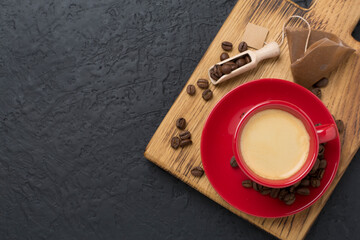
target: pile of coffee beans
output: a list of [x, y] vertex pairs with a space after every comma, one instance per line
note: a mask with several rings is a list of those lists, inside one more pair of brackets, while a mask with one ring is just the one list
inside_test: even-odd
[[[241, 185], [246, 188], [252, 188], [263, 195], [269, 195], [273, 198], [277, 198], [282, 201], [287, 205], [291, 205], [295, 202], [296, 198], [296, 194], [301, 195], [310, 195], [310, 187], [315, 188], [320, 187], [322, 178], [323, 178], [327, 164], [327, 160], [324, 158], [325, 146], [324, 144], [320, 144], [319, 147], [318, 159], [316, 161], [312, 169], [306, 177], [300, 181], [289, 187], [285, 188], [270, 188], [256, 183], [250, 180], [244, 180]], [[234, 167], [232, 163], [233, 160], [231, 160], [230, 163], [232, 167]]]
[[[202, 94], [202, 98], [206, 101], [207, 101], [211, 100], [213, 96], [213, 92], [209, 89], [209, 81], [205, 79], [198, 79], [197, 84], [197, 85], [199, 88], [204, 90]], [[194, 85], [191, 84], [187, 86], [186, 91], [190, 96], [191, 96], [195, 95], [196, 91], [196, 89]]]
[[[177, 149], [180, 147], [184, 148], [184, 147], [192, 144], [191, 135], [192, 134], [188, 131], [180, 132], [178, 136], [174, 136], [171, 140], [171, 147], [175, 149]], [[186, 127], [186, 121], [184, 118], [180, 118], [176, 120], [176, 127], [181, 130], [184, 130]]]
[[327, 78], [323, 78], [321, 79], [313, 85], [311, 89], [310, 90], [311, 92], [319, 98], [321, 98], [322, 95], [320, 87], [321, 88], [326, 87], [328, 84], [329, 80]]
[[[245, 55], [227, 62], [224, 64], [218, 65], [214, 65], [214, 66], [210, 71], [210, 75], [212, 79], [216, 81], [224, 75], [228, 74], [237, 69], [245, 65], [250, 62], [251, 62], [251, 57], [247, 54]], [[222, 42], [221, 47], [226, 51], [231, 51], [233, 47], [232, 43], [227, 41], [223, 41], [225, 42]], [[240, 53], [245, 51], [249, 48], [246, 42], [241, 42], [238, 47], [238, 49]], [[220, 60], [223, 61], [229, 58], [229, 54], [225, 52], [223, 52], [220, 56]]]

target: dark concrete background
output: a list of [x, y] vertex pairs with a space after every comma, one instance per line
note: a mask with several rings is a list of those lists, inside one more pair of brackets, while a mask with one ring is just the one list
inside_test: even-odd
[[[45, 0], [29, 1], [2, 0], [0, 4], [0, 239], [253, 239], [270, 239], [270, 235], [231, 213], [146, 160], [142, 155], [146, 145], [234, 5], [236, 0], [169, 1], [92, 0], [64, 1]], [[360, 192], [356, 189], [359, 185], [360, 157], [358, 153], [308, 235], [309, 239], [352, 239], [360, 237], [360, 202]]]

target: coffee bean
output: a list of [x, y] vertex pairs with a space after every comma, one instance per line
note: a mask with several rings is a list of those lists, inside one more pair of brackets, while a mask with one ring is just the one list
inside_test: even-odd
[[296, 191], [296, 193], [298, 193], [300, 195], [310, 195], [310, 189], [306, 187], [300, 187], [302, 188], [298, 188]]
[[243, 41], [239, 44], [238, 49], [240, 53], [245, 51], [248, 50], [248, 46], [246, 42]]
[[196, 90], [194, 85], [189, 84], [186, 89], [186, 91], [189, 95], [193, 96], [195, 94]]
[[319, 146], [319, 155], [323, 155], [325, 150], [325, 146], [321, 144]]
[[285, 195], [283, 201], [286, 202], [287, 202], [295, 198], [295, 194], [293, 193], [289, 193]]
[[206, 89], [202, 94], [202, 96], [205, 101], [209, 101], [213, 96], [213, 94], [211, 90], [210, 89]]
[[263, 190], [263, 186], [259, 184], [257, 184], [258, 190], [261, 191]]
[[207, 89], [209, 87], [209, 83], [208, 80], [204, 79], [199, 79], [197, 82], [197, 86], [202, 89]]
[[214, 74], [216, 73], [210, 73], [211, 78], [216, 81], [220, 78]]
[[321, 169], [325, 169], [327, 165], [327, 161], [324, 159], [323, 158], [320, 162], [319, 168]]
[[320, 180], [315, 178], [311, 178], [311, 182], [310, 180], [311, 184], [311, 186], [315, 188], [319, 187], [320, 185]]
[[261, 192], [262, 195], [266, 195], [270, 194], [272, 190], [270, 189], [263, 189]]
[[179, 134], [179, 136], [181, 140], [190, 139], [191, 137], [191, 133], [189, 131], [185, 131], [185, 132]]
[[236, 63], [238, 67], [242, 67], [243, 66], [247, 63], [245, 59], [244, 58], [240, 58], [236, 60]]
[[308, 179], [303, 179], [301, 182], [300, 186], [302, 186], [306, 187], [310, 185], [310, 180]]
[[329, 81], [327, 78], [322, 78], [322, 79], [315, 83], [314, 86], [315, 87], [321, 88], [327, 86]]
[[180, 139], [177, 137], [173, 137], [171, 140], [171, 147], [175, 149], [177, 149], [180, 145]]
[[336, 120], [335, 123], [336, 121], [336, 125], [340, 134], [341, 133], [344, 131], [344, 124], [342, 120]]
[[254, 190], [259, 191], [258, 184], [256, 182], [252, 182], [252, 186]]
[[320, 164], [320, 160], [318, 159], [316, 159], [315, 163], [312, 169], [309, 174], [310, 174], [310, 175], [315, 173], [318, 169]]
[[220, 78], [223, 74], [221, 71], [221, 66], [219, 65], [215, 65], [214, 68], [214, 74], [218, 77]]
[[186, 125], [186, 120], [183, 118], [179, 118], [178, 120], [177, 118], [176, 125], [177, 127], [182, 130], [185, 129]]
[[227, 63], [225, 63], [231, 66], [231, 71], [232, 71], [238, 68], [237, 64], [231, 61]]
[[200, 167], [195, 167], [191, 170], [191, 174], [196, 177], [200, 177], [204, 174], [204, 170]]
[[300, 185], [301, 181], [298, 182], [291, 186], [289, 190], [291, 194], [292, 193], [296, 191], [294, 190]]
[[250, 63], [251, 61], [251, 59], [249, 55], [246, 55], [245, 57], [246, 63]]
[[236, 161], [236, 158], [233, 156], [230, 161], [230, 163], [231, 167], [236, 168], [238, 167], [238, 165]]
[[294, 197], [295, 198], [291, 199], [290, 200], [285, 202], [286, 205], [291, 205], [295, 202], [296, 198]]
[[312, 87], [311, 92], [319, 98], [321, 98], [322, 93], [321, 95], [321, 89], [319, 88], [313, 88]]
[[281, 189], [279, 193], [278, 199], [279, 197], [280, 200], [284, 200], [284, 198], [288, 193], [289, 192], [285, 189]]
[[220, 56], [220, 61], [222, 61], [229, 58], [229, 54], [225, 52], [223, 52]]
[[320, 169], [318, 173], [317, 179], [318, 178], [320, 180], [322, 180], [323, 177], [325, 172], [325, 169]]
[[221, 72], [224, 74], [229, 74], [232, 70], [230, 69], [232, 69], [230, 65], [228, 64], [223, 64], [221, 67]]
[[251, 184], [253, 184], [251, 180], [245, 180], [243, 181], [242, 182], [242, 186], [246, 188], [250, 188], [254, 185]]
[[183, 139], [185, 140], [181, 140], [180, 143], [180, 147], [184, 148], [185, 146], [190, 145], [192, 144], [192, 140], [190, 139]]
[[279, 195], [279, 193], [281, 189], [277, 188], [275, 188], [271, 189], [270, 197], [271, 196], [273, 198], [277, 198]]
[[224, 42], [223, 41], [221, 45], [223, 49], [223, 50], [227, 51], [231, 51], [233, 46], [233, 44], [231, 42], [225, 41]]

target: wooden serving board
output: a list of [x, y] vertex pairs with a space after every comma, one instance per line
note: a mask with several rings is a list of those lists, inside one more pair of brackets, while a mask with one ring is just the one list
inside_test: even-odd
[[[331, 32], [337, 35], [346, 43], [358, 51], [331, 74], [329, 85], [322, 90], [323, 95], [322, 100], [335, 117], [344, 121], [346, 128], [341, 137], [342, 146], [341, 161], [335, 180], [322, 198], [311, 207], [297, 214], [288, 217], [271, 219], [255, 217], [244, 213], [232, 207], [219, 196], [206, 177], [196, 178], [189, 173], [194, 166], [201, 166], [200, 145], [200, 140], [203, 127], [208, 115], [219, 99], [231, 90], [241, 84], [255, 79], [266, 78], [278, 78], [293, 81], [290, 69], [290, 62], [287, 41], [281, 47], [281, 56], [277, 59], [266, 60], [253, 70], [225, 83], [215, 86], [211, 85], [210, 89], [215, 93], [213, 99], [206, 103], [202, 98], [200, 89], [198, 88], [195, 96], [190, 97], [184, 88], [165, 117], [146, 148], [145, 157], [229, 210], [279, 238], [286, 239], [303, 239], [344, 173], [360, 145], [360, 66], [359, 55], [360, 43], [353, 39], [351, 34], [360, 17], [360, 0], [314, 0], [312, 6], [308, 9], [304, 9], [289, 1], [283, 0], [240, 0], [236, 5], [211, 44], [187, 83], [196, 85], [196, 81], [200, 78], [207, 78], [207, 72], [210, 66], [218, 62], [222, 50], [220, 46], [222, 41], [229, 41], [235, 44], [230, 56], [238, 53], [237, 48], [247, 23], [251, 22], [270, 29], [266, 41], [280, 40], [282, 25], [290, 15], [299, 15], [305, 17], [314, 29], [319, 29]], [[193, 146], [175, 150], [170, 147], [170, 139], [179, 133], [174, 123], [178, 117], [184, 117], [188, 123], [187, 129], [192, 133]], [[290, 25], [298, 26], [302, 24], [299, 20], [292, 20]]]

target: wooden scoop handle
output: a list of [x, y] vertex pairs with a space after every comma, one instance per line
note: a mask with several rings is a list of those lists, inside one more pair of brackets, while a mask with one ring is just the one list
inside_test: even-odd
[[262, 48], [254, 52], [256, 57], [256, 59], [254, 59], [256, 62], [257, 63], [265, 59], [276, 57], [280, 55], [280, 49], [279, 45], [275, 42], [271, 42], [267, 44]]

